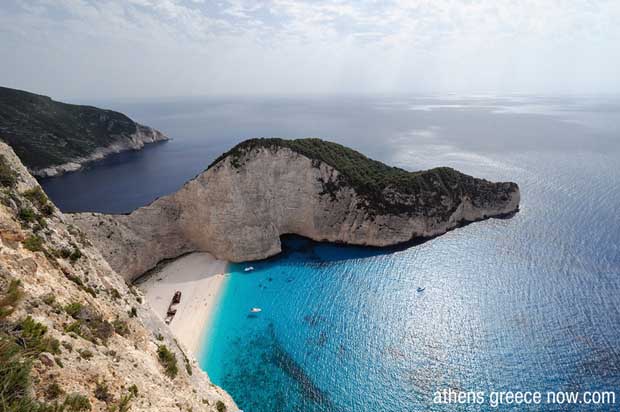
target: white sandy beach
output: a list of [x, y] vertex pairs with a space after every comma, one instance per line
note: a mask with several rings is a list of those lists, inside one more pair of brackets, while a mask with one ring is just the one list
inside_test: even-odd
[[217, 301], [217, 297], [222, 286], [228, 262], [217, 259], [208, 253], [192, 253], [166, 264], [160, 268], [146, 280], [138, 285], [144, 292], [149, 303], [158, 316], [165, 320], [167, 310], [176, 291], [181, 291], [182, 295], [181, 300], [177, 307], [177, 312], [170, 325], [172, 331], [180, 342], [198, 358], [202, 336]]

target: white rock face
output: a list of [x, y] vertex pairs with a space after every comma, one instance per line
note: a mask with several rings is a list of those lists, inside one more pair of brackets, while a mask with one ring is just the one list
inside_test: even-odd
[[61, 175], [68, 172], [73, 172], [79, 170], [87, 163], [103, 159], [111, 154], [118, 153], [129, 150], [140, 150], [147, 144], [168, 140], [168, 137], [159, 131], [150, 127], [141, 125], [136, 123], [136, 132], [128, 137], [120, 139], [105, 147], [98, 148], [88, 156], [75, 158], [71, 161], [63, 164], [41, 169], [31, 170], [30, 173], [36, 176], [43, 177], [51, 177]]
[[[465, 188], [457, 198], [441, 198], [441, 205], [420, 206], [421, 201], [414, 196], [404, 200], [417, 207], [416, 212], [400, 214], [374, 214], [362, 207], [364, 200], [350, 187], [340, 187], [333, 197], [325, 191], [325, 185], [337, 182], [339, 172], [325, 163], [315, 161], [287, 148], [256, 148], [244, 158], [239, 168], [227, 157], [183, 186], [178, 192], [160, 199], [127, 215], [110, 215], [86, 213], [72, 215], [74, 223], [87, 233], [102, 252], [112, 267], [130, 281], [153, 267], [162, 259], [175, 257], [191, 251], [207, 251], [220, 259], [238, 262], [262, 259], [281, 252], [280, 236], [284, 234], [298, 234], [315, 240], [374, 246], [389, 246], [416, 238], [437, 236], [463, 223], [516, 212], [520, 201], [518, 185], [511, 183], [493, 183], [468, 177], [469, 181], [483, 188], [484, 196]], [[392, 192], [384, 190], [384, 197], [397, 196]]]
[[[132, 288], [115, 272], [82, 232], [67, 221], [66, 216], [55, 208], [45, 218], [46, 230], [36, 230], [34, 224], [25, 222], [18, 217], [20, 207], [38, 208], [23, 194], [31, 189], [41, 189], [36, 180], [31, 176], [10, 147], [0, 141], [0, 159], [15, 175], [15, 185], [11, 187], [3, 186], [0, 191], [0, 287], [3, 294], [11, 280], [20, 280], [22, 296], [13, 307], [13, 313], [3, 317], [2, 322], [6, 328], [29, 316], [46, 327], [45, 337], [59, 340], [59, 353], [41, 353], [32, 364], [32, 397], [41, 400], [45, 398], [46, 390], [51, 383], [57, 383], [65, 394], [76, 393], [88, 398], [93, 411], [108, 411], [117, 406], [122, 396], [128, 396], [131, 385], [136, 385], [139, 394], [130, 400], [130, 411], [137, 412], [217, 411], [217, 402], [223, 402], [229, 412], [238, 410], [232, 398], [220, 388], [212, 384], [190, 352], [177, 341], [166, 324], [151, 308], [138, 290]], [[61, 309], [72, 303], [80, 303], [91, 315], [95, 315], [112, 328], [107, 339], [90, 340], [72, 333], [67, 333], [65, 328], [76, 320]], [[175, 377], [167, 376], [158, 356], [158, 345], [165, 345], [177, 358], [178, 371]], [[113, 400], [107, 403], [96, 398], [93, 393], [98, 382], [105, 383]], [[55, 252], [66, 248], [78, 248], [81, 256], [73, 261]], [[40, 237], [43, 251], [28, 250], [25, 243], [34, 236]], [[122, 322], [126, 327], [125, 333], [114, 332], [113, 322]], [[88, 359], [79, 354], [88, 351], [91, 355]], [[135, 316], [128, 313], [135, 308]], [[57, 400], [62, 403], [64, 394]]]

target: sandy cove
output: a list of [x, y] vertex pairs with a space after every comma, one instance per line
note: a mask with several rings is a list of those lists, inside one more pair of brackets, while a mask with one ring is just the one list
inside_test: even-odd
[[138, 282], [137, 286], [144, 291], [148, 302], [158, 316], [165, 320], [167, 310], [176, 291], [181, 291], [182, 295], [181, 300], [177, 307], [177, 312], [169, 326], [179, 341], [198, 359], [203, 335], [212, 314], [214, 308], [224, 280], [228, 262], [217, 259], [209, 253], [192, 253], [161, 265]]

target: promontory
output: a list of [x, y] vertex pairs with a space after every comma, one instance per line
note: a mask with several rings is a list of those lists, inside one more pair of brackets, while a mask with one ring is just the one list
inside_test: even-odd
[[281, 252], [280, 235], [297, 234], [314, 240], [381, 247], [403, 243], [414, 239], [434, 237], [466, 223], [515, 213], [519, 208], [520, 194], [518, 184], [510, 182], [497, 183], [472, 177], [447, 167], [411, 172], [375, 161], [352, 149], [319, 139], [252, 139], [241, 143], [215, 160], [206, 170], [188, 182], [176, 193], [163, 197], [127, 215], [84, 213], [71, 215], [73, 222], [85, 232], [116, 271], [128, 280], [134, 279], [164, 259], [195, 251], [207, 251], [221, 259], [238, 262], [263, 259]]
[[78, 170], [86, 163], [104, 158], [110, 154], [128, 150], [138, 150], [143, 148], [145, 144], [163, 141], [168, 139], [163, 133], [150, 127], [137, 123], [122, 113], [90, 106], [69, 104], [55, 101], [49, 97], [9, 88], [0, 87], [0, 138], [12, 147], [15, 152], [33, 175], [45, 177]]

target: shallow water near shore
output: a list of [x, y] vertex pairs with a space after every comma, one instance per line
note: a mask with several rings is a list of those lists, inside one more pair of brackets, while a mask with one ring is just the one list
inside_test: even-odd
[[[431, 399], [434, 391], [448, 388], [479, 391], [506, 390], [613, 390], [620, 384], [619, 337], [616, 325], [619, 318], [617, 234], [589, 245], [586, 257], [583, 240], [573, 226], [563, 234], [539, 230], [535, 221], [528, 222], [529, 207], [510, 220], [491, 220], [462, 228], [410, 249], [395, 251], [328, 245], [297, 238], [287, 238], [282, 256], [253, 264], [255, 271], [244, 272], [245, 265], [234, 265], [207, 340], [201, 363], [215, 383], [229, 391], [245, 411], [345, 411], [460, 410], [454, 406], [434, 405]], [[551, 235], [566, 239], [556, 247], [541, 249], [536, 237]], [[547, 405], [530, 410], [563, 410], [561, 406]], [[250, 307], [260, 307], [262, 312], [253, 316]]]
[[[96, 187], [98, 196], [80, 198], [79, 210], [125, 211], [159, 196], [163, 181], [170, 188], [193, 175], [234, 142], [259, 135], [284, 137], [319, 136], [351, 146], [377, 159], [412, 170], [447, 165], [486, 179], [517, 181], [522, 193], [521, 211], [510, 219], [494, 219], [475, 223], [411, 248], [377, 249], [331, 245], [290, 237], [284, 238], [284, 253], [266, 261], [232, 265], [205, 340], [200, 363], [216, 384], [223, 386], [245, 412], [278, 411], [419, 411], [496, 410], [487, 405], [439, 405], [432, 403], [435, 390], [611, 390], [620, 391], [620, 189], [620, 105], [617, 100], [577, 99], [390, 99], [359, 101], [344, 100], [191, 102], [184, 105], [125, 106], [137, 119], [181, 138], [136, 155], [136, 163], [111, 164], [69, 176], [65, 181], [81, 180], [83, 188]], [[146, 174], [137, 199], [113, 198], [109, 210], [102, 199], [114, 196], [115, 183], [127, 175], [127, 167], [135, 171], [121, 186], [131, 185], [133, 177]], [[610, 405], [548, 405], [504, 407], [500, 410], [609, 411]], [[52, 199], [72, 204], [71, 193], [62, 189], [63, 178], [53, 181]], [[209, 136], [222, 132], [216, 140], [182, 139], [199, 133], [188, 129], [192, 121]], [[256, 316], [248, 312], [253, 306], [263, 308]], [[243, 272], [249, 264], [256, 270]]]

